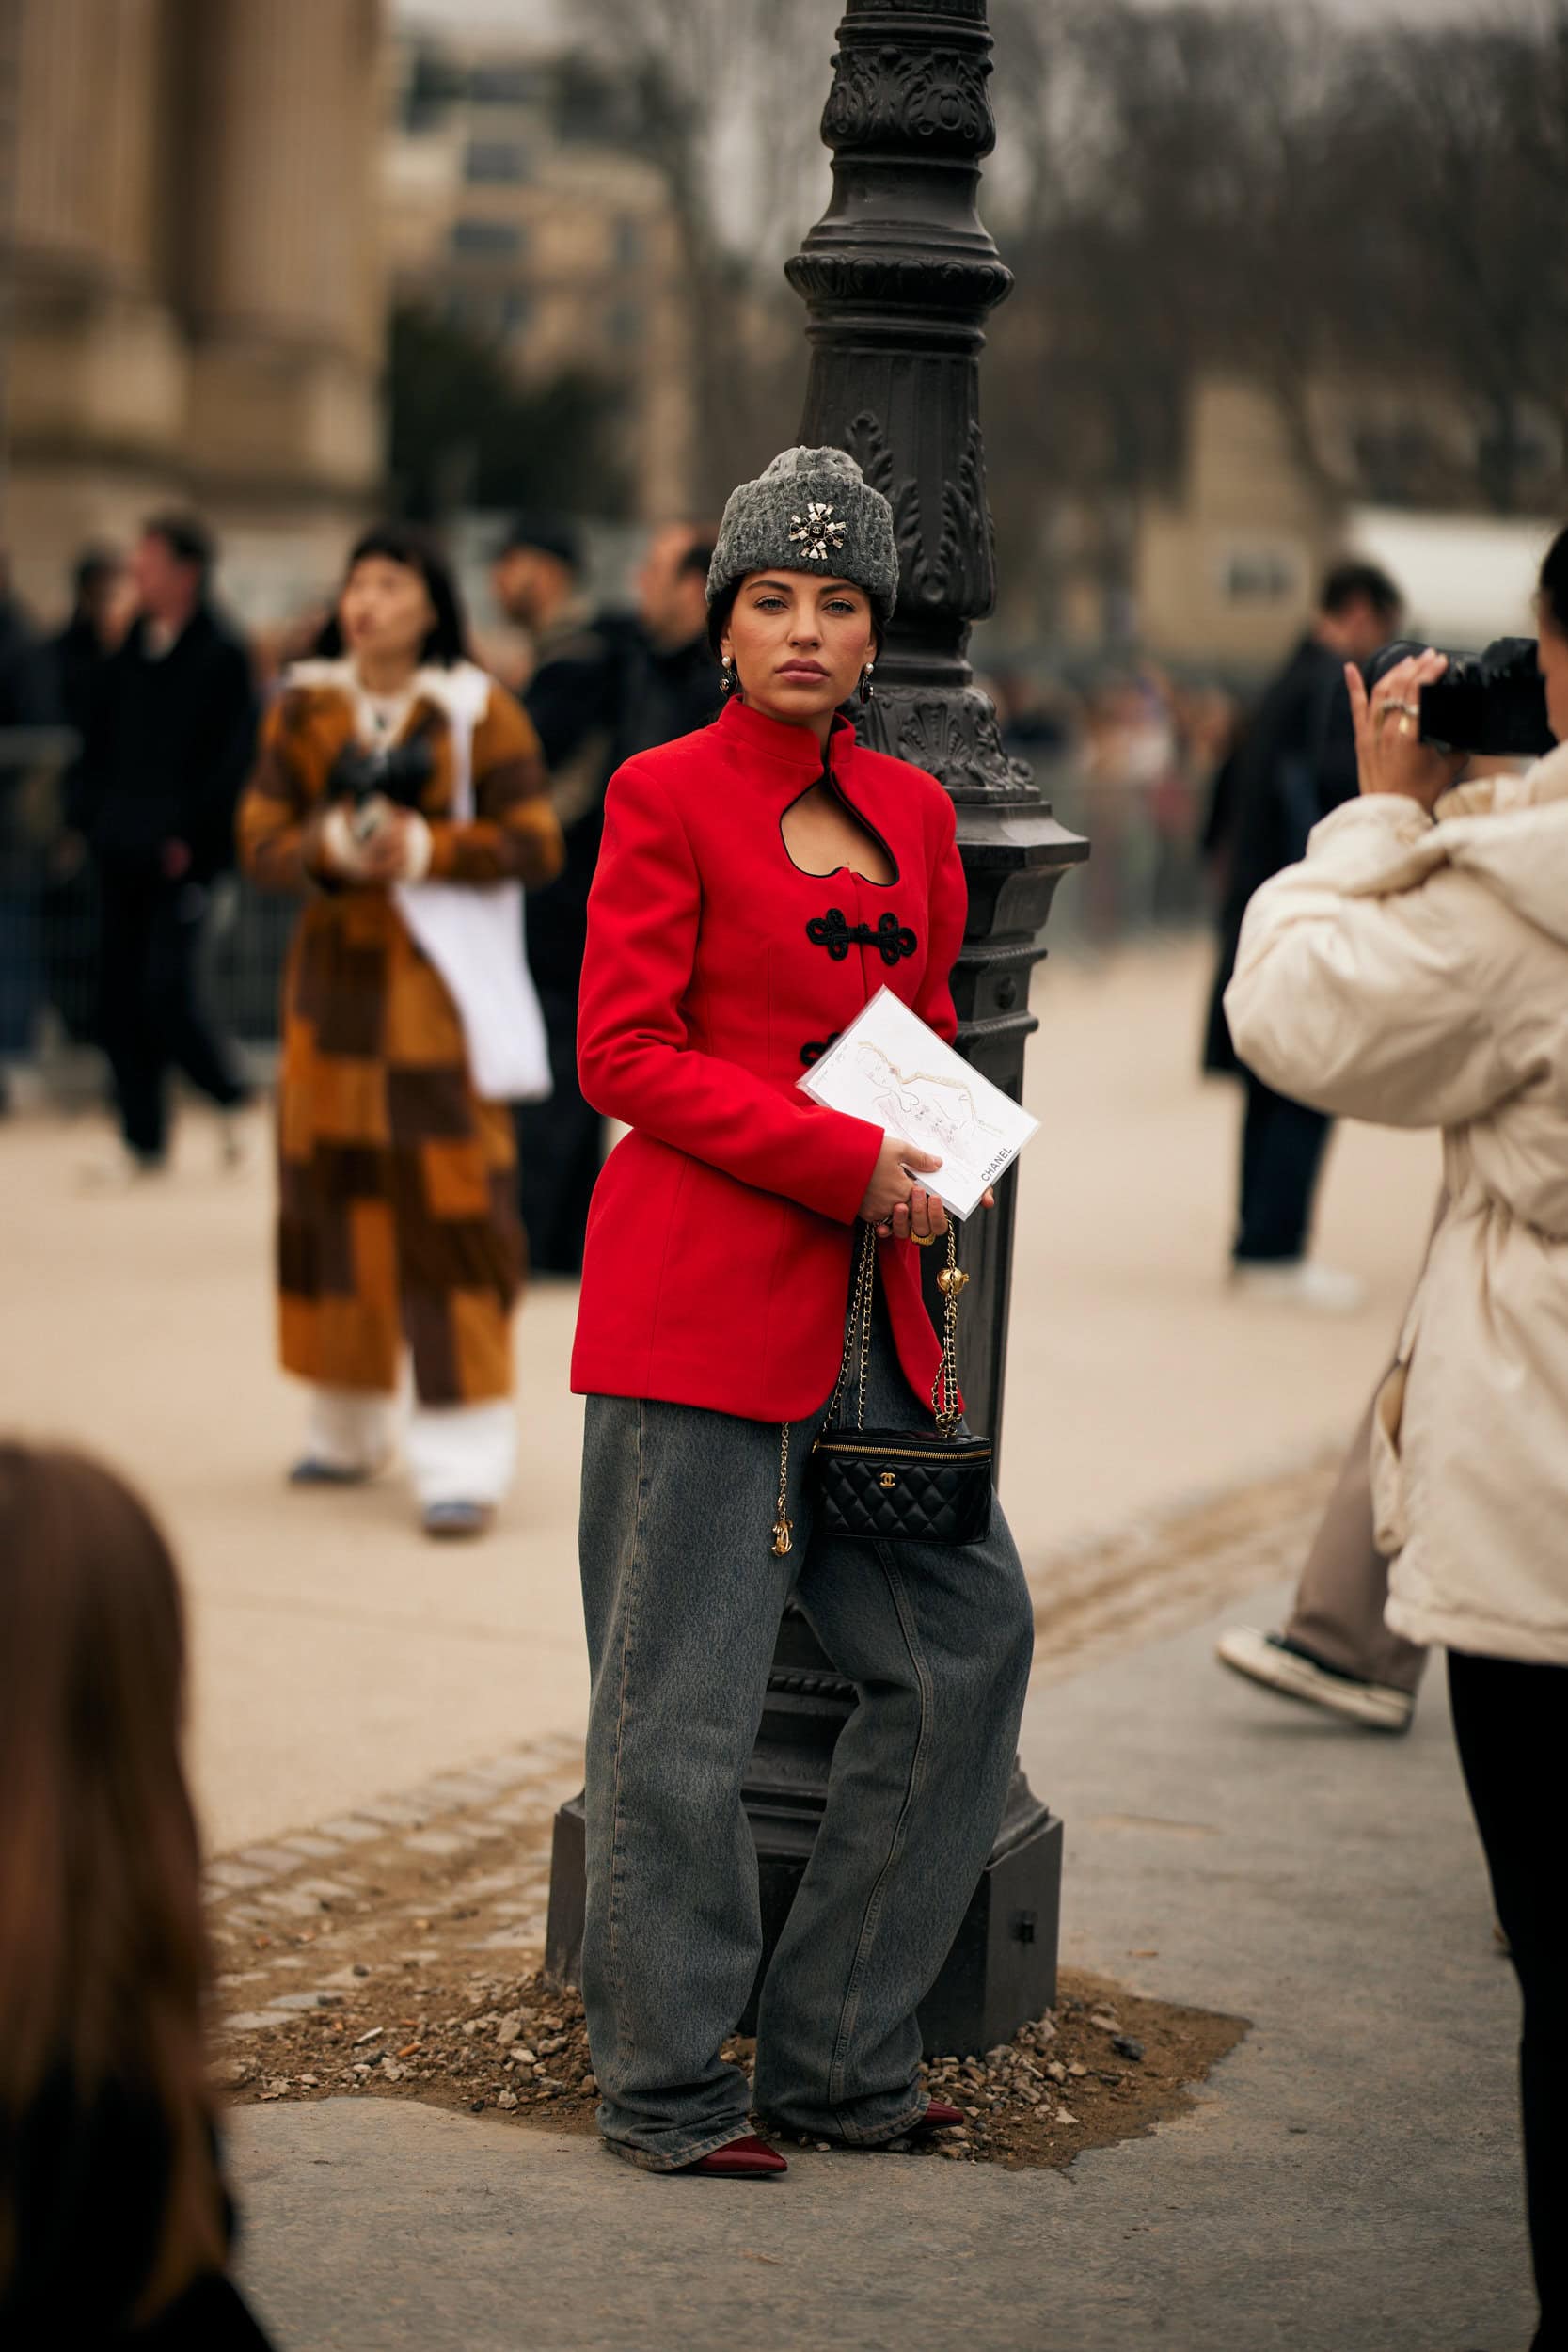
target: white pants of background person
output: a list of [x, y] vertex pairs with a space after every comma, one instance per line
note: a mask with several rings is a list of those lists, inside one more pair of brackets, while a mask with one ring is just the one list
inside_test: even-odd
[[471, 1405], [428, 1406], [413, 1402], [407, 1394], [317, 1387], [311, 1389], [306, 1441], [309, 1457], [344, 1474], [370, 1474], [386, 1466], [401, 1438], [420, 1507], [457, 1502], [495, 1505], [512, 1485], [517, 1450], [516, 1401], [511, 1397]]

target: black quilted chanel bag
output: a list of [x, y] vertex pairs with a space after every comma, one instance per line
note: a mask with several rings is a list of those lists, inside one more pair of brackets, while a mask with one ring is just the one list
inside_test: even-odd
[[[937, 1277], [944, 1300], [941, 1365], [932, 1388], [932, 1427], [919, 1430], [865, 1429], [863, 1421], [876, 1268], [876, 1232], [869, 1223], [863, 1226], [843, 1359], [826, 1423], [814, 1447], [811, 1467], [817, 1526], [827, 1534], [866, 1541], [962, 1545], [981, 1541], [989, 1531], [991, 1511], [993, 1448], [989, 1440], [958, 1433], [960, 1417], [956, 1361], [957, 1302], [970, 1277], [958, 1268], [954, 1227], [948, 1223], [946, 1265]], [[782, 1427], [780, 1489], [772, 1549], [780, 1556], [791, 1549], [791, 1524], [786, 1516], [789, 1427]], [[859, 1359], [855, 1427], [843, 1426], [840, 1416], [852, 1359]]]

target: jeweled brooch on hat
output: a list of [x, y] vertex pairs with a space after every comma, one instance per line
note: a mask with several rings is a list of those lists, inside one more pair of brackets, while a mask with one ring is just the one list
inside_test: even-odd
[[841, 521], [832, 519], [835, 508], [830, 503], [815, 501], [809, 503], [803, 516], [798, 513], [791, 516], [790, 542], [803, 544], [805, 553], [814, 560], [822, 560], [844, 548], [847, 533], [846, 525]]

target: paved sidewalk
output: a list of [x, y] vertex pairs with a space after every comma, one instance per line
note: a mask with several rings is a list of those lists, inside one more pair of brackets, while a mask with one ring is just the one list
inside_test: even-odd
[[[196, 1658], [195, 1769], [211, 1851], [252, 1846], [536, 1739], [580, 1733], [587, 1692], [574, 1549], [580, 1408], [565, 1389], [575, 1293], [565, 1285], [537, 1287], [517, 1326], [524, 1473], [491, 1541], [460, 1550], [421, 1540], [399, 1480], [358, 1493], [289, 1492], [281, 1474], [301, 1442], [301, 1398], [273, 1363], [270, 1140], [258, 1116], [249, 1172], [220, 1179], [211, 1124], [195, 1110], [184, 1119], [172, 1180], [117, 1199], [84, 1199], [75, 1173], [101, 1124], [20, 1117], [0, 1129], [0, 1223], [8, 1236], [0, 1424], [71, 1436], [123, 1463], [170, 1520], [191, 1593]], [[1239, 1113], [1234, 1089], [1198, 1083], [1195, 1061], [1209, 947], [1194, 942], [1140, 948], [1094, 972], [1052, 961], [1038, 975], [1028, 1095], [1045, 1128], [1023, 1160], [1003, 1488], [1026, 1563], [1038, 1574], [1084, 1538], [1097, 1540], [1191, 1492], [1233, 1487], [1348, 1433], [1388, 1345], [1425, 1232], [1437, 1176], [1433, 1138], [1349, 1129], [1336, 1141], [1323, 1213], [1323, 1253], [1368, 1279], [1369, 1307], [1346, 1321], [1237, 1303], [1222, 1283]]]
[[[1377, 1740], [1251, 1692], [1210, 1664], [1212, 1625], [1112, 1657], [1034, 1695], [1023, 1733], [1029, 1774], [1069, 1824], [1065, 1955], [1146, 1993], [1248, 2015], [1255, 2028], [1184, 2121], [1054, 2172], [1012, 2173], [887, 2156], [797, 2153], [786, 2183], [751, 2187], [639, 2175], [583, 2140], [382, 2101], [268, 2106], [236, 2117], [233, 2142], [247, 2226], [246, 2278], [286, 2352], [668, 2352], [746, 2345], [757, 2352], [1125, 2352], [1152, 2344], [1185, 2352], [1521, 2352], [1529, 2322], [1511, 2071], [1516, 2016], [1435, 1682], [1407, 1740]], [[1277, 1614], [1278, 1590], [1254, 1597], [1257, 1622]]]

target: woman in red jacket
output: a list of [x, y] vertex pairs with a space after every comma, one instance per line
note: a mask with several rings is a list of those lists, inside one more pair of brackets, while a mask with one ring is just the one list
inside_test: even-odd
[[[950, 801], [925, 771], [860, 746], [839, 706], [866, 692], [898, 577], [890, 507], [843, 452], [795, 449], [731, 495], [709, 577], [711, 631], [729, 697], [715, 725], [628, 760], [610, 786], [582, 982], [578, 1063], [587, 1099], [631, 1129], [602, 1171], [591, 1211], [572, 1384], [587, 1396], [580, 1557], [594, 1683], [587, 1767], [588, 1899], [582, 1980], [606, 2139], [652, 2170], [784, 2171], [784, 2159], [747, 2131], [752, 2087], [720, 2054], [749, 1996], [761, 1950], [755, 1855], [740, 1796], [782, 1612], [793, 1597], [861, 1700], [836, 1745], [828, 1806], [761, 1998], [755, 2088], [758, 2109], [802, 2133], [869, 2148], [958, 2118], [923, 2093], [916, 2010], [942, 1965], [994, 1837], [1011, 1768], [1033, 1639], [1028, 1593], [1000, 1510], [984, 1543], [959, 1548], [848, 1543], [815, 1535], [804, 1470], [837, 1377], [860, 1219], [881, 1236], [865, 1425], [908, 1426], [928, 1408], [940, 1349], [921, 1295], [915, 1248], [946, 1229], [941, 1202], [917, 1181], [938, 1165], [903, 1138], [815, 1103], [798, 1088], [802, 1071], [885, 984], [951, 1040], [950, 970], [964, 932], [965, 891]], [[780, 1504], [781, 1422], [787, 1426], [788, 1489]]]

